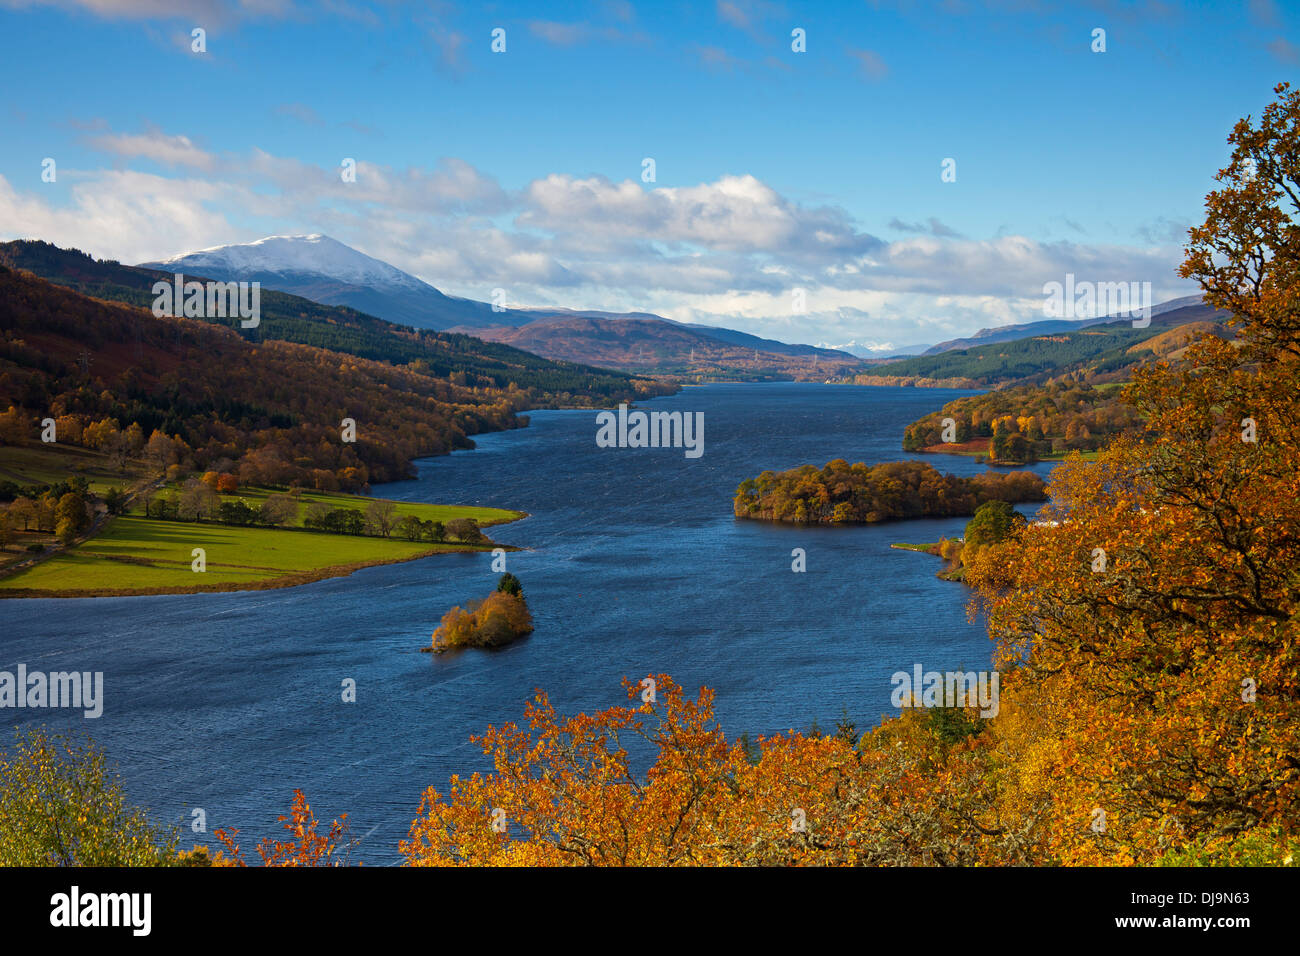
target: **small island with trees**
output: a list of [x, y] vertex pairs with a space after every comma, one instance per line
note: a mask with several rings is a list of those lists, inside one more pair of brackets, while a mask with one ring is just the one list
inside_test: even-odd
[[780, 473], [766, 471], [739, 484], [733, 501], [736, 517], [791, 523], [850, 524], [872, 523], [923, 517], [972, 516], [980, 505], [993, 500], [1013, 503], [1046, 501], [1043, 480], [1031, 472], [987, 473], [968, 478], [942, 474], [926, 463], [910, 461], [869, 465], [836, 459], [819, 469], [811, 464]]
[[447, 611], [433, 635], [431, 645], [420, 649], [425, 652], [439, 653], [465, 647], [501, 647], [533, 632], [532, 618], [524, 597], [519, 579], [508, 571], [501, 577], [495, 590], [486, 598], [480, 601], [472, 601], [464, 608], [456, 606]]

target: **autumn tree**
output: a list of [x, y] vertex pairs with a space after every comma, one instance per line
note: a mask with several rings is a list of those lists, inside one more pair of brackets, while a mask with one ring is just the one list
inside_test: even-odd
[[132, 456], [139, 455], [145, 446], [145, 439], [141, 425], [137, 422], [132, 422], [122, 433], [125, 444], [125, 451], [127, 455]]
[[[345, 840], [348, 831], [346, 812], [334, 820], [324, 834], [317, 832], [318, 822], [303, 792], [295, 788], [293, 802], [289, 814], [276, 818], [291, 839], [281, 840], [265, 838], [257, 844], [256, 849], [264, 867], [314, 867], [347, 865], [347, 852], [351, 844]], [[216, 829], [214, 835], [224, 848], [227, 856], [219, 855], [212, 865], [243, 867], [247, 864], [235, 840], [240, 830]]]
[[297, 517], [299, 509], [299, 499], [290, 494], [280, 493], [271, 493], [264, 501], [259, 509], [259, 519], [263, 524], [279, 527], [291, 524]]
[[130, 806], [117, 776], [109, 767], [102, 751], [94, 743], [51, 734], [39, 729], [19, 734], [11, 752], [0, 755], [0, 866], [160, 866], [175, 863], [176, 831], [150, 822], [144, 810]]
[[15, 524], [21, 521], [23, 532], [29, 531], [37, 519], [37, 505], [33, 499], [26, 497], [18, 497], [11, 503], [8, 510]]
[[206, 480], [188, 479], [183, 486], [177, 504], [177, 517], [187, 521], [198, 521], [214, 516], [219, 505], [219, 499], [213, 487], [214, 482], [210, 484]]
[[80, 416], [70, 415], [57, 415], [55, 419], [55, 431], [57, 439], [60, 443], [65, 443], [73, 445], [82, 445], [84, 441], [84, 424]]
[[985, 735], [962, 734], [945, 743], [925, 715], [918, 712], [890, 721], [855, 747], [852, 731], [827, 735], [792, 733], [769, 738], [728, 740], [714, 718], [712, 692], [704, 687], [693, 700], [667, 675], [625, 682], [629, 705], [568, 717], [559, 716], [543, 692], [526, 707], [524, 723], [492, 728], [475, 740], [493, 760], [493, 773], [452, 778], [448, 794], [429, 789], [401, 851], [409, 865], [871, 865], [1003, 863], [1030, 858], [1024, 822], [996, 818], [984, 762], [990, 749]]
[[[1051, 859], [1081, 863], [1148, 861], [1192, 844], [1228, 850], [1234, 840], [1271, 827], [1293, 832], [1300, 823], [1300, 591], [1300, 432], [1294, 409], [1300, 351], [1300, 96], [1284, 84], [1257, 124], [1244, 119], [1231, 134], [1232, 158], [1206, 202], [1206, 221], [1191, 231], [1182, 275], [1199, 280], [1209, 303], [1231, 311], [1237, 342], [1204, 336], [1177, 362], [1163, 361], [1137, 373], [1125, 396], [1147, 420], [1148, 435], [1117, 440], [1092, 464], [1073, 459], [1053, 475], [1049, 524], [1025, 530], [1019, 548], [972, 567], [967, 578], [983, 584], [992, 634], [1006, 659], [1026, 662], [1010, 694], [1033, 705], [995, 726], [1015, 770], [1006, 797], [1049, 835]], [[1100, 834], [1088, 824], [1099, 810], [1110, 823]]]
[[477, 543], [484, 537], [476, 521], [471, 518], [456, 518], [445, 523], [445, 529], [446, 535], [468, 543]]
[[143, 450], [144, 457], [149, 464], [160, 473], [164, 471], [167, 466], [174, 463], [177, 452], [176, 443], [163, 432], [155, 430], [151, 435]]
[[102, 441], [101, 448], [108, 457], [113, 466], [117, 468], [119, 472], [125, 473], [127, 464], [133, 452], [133, 438], [139, 433], [139, 426], [133, 424], [134, 434], [130, 430], [123, 432], [114, 430], [107, 433]]
[[390, 500], [376, 499], [368, 503], [365, 512], [365, 525], [367, 533], [376, 536], [389, 537], [396, 522], [396, 503]]
[[[511, 723], [475, 739], [493, 759], [497, 771], [489, 776], [453, 777], [447, 799], [432, 788], [426, 792], [409, 837], [400, 847], [409, 865], [479, 865], [668, 864], [708, 858], [702, 833], [727, 789], [727, 777], [744, 755], [733, 753], [712, 720], [712, 695], [705, 690], [692, 702], [665, 675], [658, 675], [659, 701], [561, 719], [542, 692], [525, 710], [526, 728]], [[643, 776], [636, 775], [625, 740], [648, 744], [657, 760]], [[642, 694], [631, 684], [629, 698]]]
[[57, 521], [56, 513], [58, 500], [51, 492], [46, 492], [36, 499], [36, 511], [35, 522], [40, 532], [54, 533]]
[[70, 545], [80, 531], [90, 524], [84, 496], [76, 492], [67, 492], [60, 497], [55, 508], [55, 534], [64, 545]]
[[506, 644], [533, 631], [532, 617], [521, 591], [514, 593], [499, 589], [480, 601], [470, 602], [466, 608], [454, 607], [444, 614], [439, 626], [433, 633], [430, 650], [437, 652], [463, 647], [494, 647]]

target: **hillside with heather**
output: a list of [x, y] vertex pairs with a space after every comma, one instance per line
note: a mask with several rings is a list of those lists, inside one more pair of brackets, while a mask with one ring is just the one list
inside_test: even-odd
[[796, 346], [737, 333], [723, 339], [728, 330], [715, 330], [672, 323], [656, 317], [647, 319], [581, 316], [551, 316], [517, 327], [495, 327], [472, 330], [474, 334], [490, 341], [505, 343], [555, 360], [581, 362], [633, 373], [690, 382], [799, 380], [816, 382], [851, 373], [863, 364], [848, 353], [809, 346]]

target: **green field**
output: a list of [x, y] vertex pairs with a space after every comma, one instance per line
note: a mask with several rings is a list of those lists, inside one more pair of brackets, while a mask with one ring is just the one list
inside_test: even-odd
[[[0, 596], [87, 596], [117, 594], [168, 593], [282, 587], [349, 573], [359, 568], [445, 552], [492, 549], [493, 544], [410, 542], [395, 532], [388, 538], [331, 534], [303, 529], [302, 522], [309, 504], [364, 510], [373, 499], [344, 493], [300, 491], [298, 516], [287, 528], [239, 527], [209, 522], [164, 521], [145, 517], [143, 499], [133, 500], [129, 513], [111, 520], [99, 534], [80, 544], [0, 580]], [[140, 485], [148, 473], [142, 462], [128, 462], [125, 474], [113, 467], [105, 455], [72, 446], [28, 444], [0, 449], [0, 478], [23, 486], [57, 482], [78, 474], [86, 478], [93, 492], [101, 495], [109, 488]], [[445, 524], [458, 518], [471, 518], [484, 528], [520, 519], [520, 512], [484, 507], [396, 502], [395, 520], [408, 515]], [[6, 565], [30, 559], [24, 546], [33, 542], [53, 546], [53, 536], [32, 531], [20, 534], [17, 542], [1, 556]], [[256, 509], [273, 490], [251, 486], [221, 497], [224, 501], [241, 499]], [[195, 547], [206, 551], [206, 572], [196, 572], [191, 568]], [[175, 497], [181, 488], [174, 482], [161, 491]]]
[[[495, 545], [438, 544], [381, 538], [157, 520], [131, 515], [114, 518], [103, 532], [78, 547], [0, 581], [0, 596], [86, 596], [135, 593], [176, 593], [289, 586], [347, 573], [365, 566], [408, 560], [441, 552], [489, 550]], [[192, 552], [196, 547], [206, 551], [206, 572], [192, 570]]]
[[[397, 519], [411, 514], [423, 520], [432, 520], [444, 523], [457, 518], [473, 518], [482, 527], [513, 521], [524, 516], [519, 512], [486, 507], [395, 502]], [[302, 490], [300, 497], [300, 506], [297, 519], [289, 526], [300, 527], [307, 508], [312, 503], [318, 502], [330, 507], [346, 507], [364, 511], [369, 502], [377, 499], [338, 492], [322, 492]], [[220, 496], [223, 501], [243, 500], [252, 507], [258, 507], [274, 490], [249, 486], [234, 493]], [[136, 502], [131, 512], [143, 515], [143, 502]], [[180, 489], [178, 485], [167, 485], [165, 493], [178, 494]]]
[[125, 473], [112, 466], [106, 455], [88, 449], [67, 445], [34, 443], [21, 446], [5, 446], [0, 449], [0, 481], [11, 481], [21, 486], [51, 484], [79, 475], [86, 479], [91, 490], [101, 495], [111, 487], [127, 489], [146, 475], [142, 463], [128, 460]]

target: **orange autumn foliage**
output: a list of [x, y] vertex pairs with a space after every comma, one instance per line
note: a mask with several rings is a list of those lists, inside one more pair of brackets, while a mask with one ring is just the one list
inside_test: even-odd
[[930, 733], [927, 718], [917, 713], [889, 722], [857, 748], [847, 737], [793, 734], [758, 740], [756, 755], [726, 738], [713, 720], [712, 692], [703, 688], [693, 701], [666, 675], [655, 675], [657, 702], [637, 702], [641, 685], [624, 682], [633, 705], [561, 719], [542, 692], [526, 709], [526, 727], [508, 724], [475, 739], [494, 760], [495, 773], [453, 779], [447, 796], [429, 788], [401, 851], [410, 865], [822, 865], [940, 863], [947, 865], [1005, 861], [1018, 833], [995, 833], [980, 817], [988, 796], [971, 757], [980, 747], [966, 742], [952, 746], [947, 767], [933, 761], [946, 746]]
[[[1192, 231], [1183, 274], [1200, 280], [1210, 304], [1233, 310], [1237, 342], [1204, 336], [1175, 364], [1160, 362], [1139, 372], [1124, 397], [1143, 413], [1148, 433], [1116, 441], [1094, 465], [1072, 460], [1053, 475], [1049, 516], [1060, 523], [1027, 528], [1018, 545], [968, 570], [967, 580], [984, 589], [991, 631], [1006, 659], [1026, 662], [1019, 688], [1034, 711], [994, 723], [1013, 773], [1007, 793], [1048, 837], [1049, 858], [1071, 863], [1147, 861], [1192, 842], [1219, 848], [1258, 828], [1294, 836], [1300, 828], [1300, 432], [1295, 399], [1300, 353], [1300, 95], [1284, 86], [1257, 126], [1242, 120], [1229, 140], [1237, 147], [1208, 202], [1206, 223]], [[1110, 822], [1103, 834], [1092, 831], [1088, 820], [1100, 807]]]
[[[263, 839], [256, 848], [264, 866], [296, 867], [301, 866], [332, 866], [343, 865], [342, 852], [347, 845], [339, 843], [347, 833], [346, 813], [334, 821], [325, 835], [317, 834], [317, 822], [302, 790], [295, 789], [292, 807], [288, 816], [281, 816], [276, 819], [291, 834], [291, 839], [286, 841]], [[242, 867], [247, 865], [238, 846], [234, 841], [239, 831], [218, 829], [213, 834], [225, 849], [226, 857], [219, 852], [211, 865]]]
[[973, 555], [966, 573], [988, 622], [1002, 679], [998, 714], [990, 719], [944, 710], [909, 710], [854, 743], [848, 738], [795, 733], [759, 741], [756, 753], [726, 739], [713, 720], [711, 691], [689, 700], [667, 676], [656, 676], [661, 700], [624, 707], [561, 719], [541, 692], [526, 710], [526, 725], [492, 728], [479, 740], [495, 772], [453, 779], [447, 795], [428, 790], [401, 853], [413, 865], [1012, 864], [1150, 864], [1164, 862], [1292, 861], [1300, 826], [1300, 428], [1295, 398], [1300, 380], [1300, 95], [1284, 84], [1257, 124], [1244, 119], [1230, 136], [1234, 155], [1206, 204], [1206, 222], [1191, 232], [1183, 275], [1199, 279], [1208, 303], [1232, 311], [1236, 342], [1205, 336], [1182, 355], [1140, 369], [1124, 395], [1145, 421], [1145, 432], [1116, 439], [1093, 464], [1075, 457], [1053, 473], [1045, 523], [1030, 525]]
[[504, 645], [533, 631], [532, 618], [523, 597], [497, 590], [481, 601], [470, 602], [467, 608], [454, 607], [447, 611], [432, 636], [432, 650], [438, 652], [460, 647], [494, 647]]

